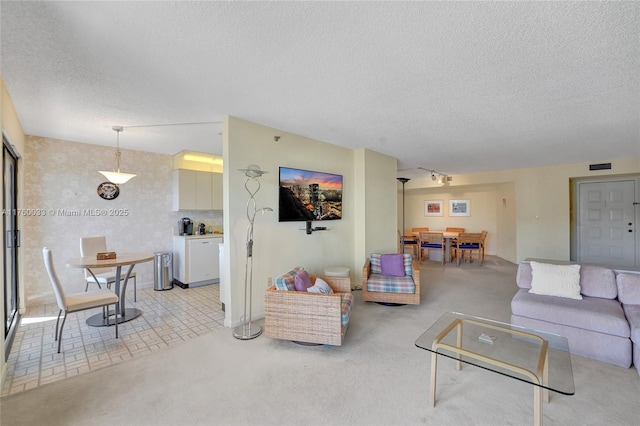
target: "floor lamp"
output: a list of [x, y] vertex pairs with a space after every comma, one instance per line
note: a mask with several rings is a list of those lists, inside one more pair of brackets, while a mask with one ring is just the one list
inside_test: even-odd
[[404, 255], [405, 249], [405, 234], [404, 236], [405, 228], [405, 183], [409, 181], [411, 179], [402, 177], [398, 177], [397, 180], [402, 183], [402, 225], [401, 236], [402, 252]]
[[248, 340], [258, 337], [262, 332], [262, 327], [252, 324], [251, 317], [252, 313], [252, 274], [253, 252], [253, 233], [255, 217], [257, 213], [263, 214], [268, 211], [273, 211], [273, 209], [268, 207], [257, 209], [256, 206], [255, 194], [260, 190], [260, 183], [257, 179], [267, 172], [261, 170], [259, 166], [251, 164], [245, 169], [239, 169], [246, 175], [245, 188], [250, 196], [247, 202], [246, 208], [247, 218], [249, 222], [247, 229], [246, 247], [244, 311], [242, 318], [242, 324], [234, 329], [233, 336], [238, 339], [243, 340]]

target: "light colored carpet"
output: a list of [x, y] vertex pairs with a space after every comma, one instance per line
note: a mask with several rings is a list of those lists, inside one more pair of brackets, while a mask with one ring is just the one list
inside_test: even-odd
[[[0, 401], [2, 425], [241, 425], [245, 424], [312, 425], [462, 425], [517, 425], [533, 423], [533, 389], [531, 385], [470, 366], [456, 372], [450, 359], [439, 362], [437, 404], [435, 408], [428, 405], [429, 353], [413, 346], [415, 339], [445, 312], [451, 310], [508, 321], [510, 313], [509, 302], [516, 290], [515, 277], [516, 266], [492, 256], [482, 268], [471, 265], [441, 267], [438, 263], [426, 263], [421, 266], [423, 291], [421, 306], [388, 307], [361, 301], [360, 292], [355, 292], [356, 304], [343, 347], [303, 346], [262, 336], [248, 341], [233, 339], [231, 329], [221, 329], [153, 354], [4, 398]], [[570, 397], [551, 392], [551, 403], [544, 405], [544, 423], [558, 425], [631, 425], [640, 423], [640, 378], [635, 369], [624, 369], [574, 355], [572, 359], [576, 394]]]

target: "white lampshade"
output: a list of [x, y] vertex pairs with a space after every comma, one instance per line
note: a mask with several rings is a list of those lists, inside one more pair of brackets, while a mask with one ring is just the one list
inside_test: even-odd
[[123, 184], [127, 182], [132, 178], [137, 176], [136, 174], [108, 171], [99, 171], [108, 181], [117, 184]]
[[116, 184], [123, 184], [127, 182], [132, 178], [136, 176], [136, 174], [133, 174], [120, 172], [120, 159], [121, 153], [119, 147], [119, 134], [124, 130], [122, 126], [112, 126], [112, 130], [116, 131], [117, 135], [117, 147], [115, 156], [116, 158], [115, 165], [115, 169], [112, 171], [98, 171], [110, 182]]

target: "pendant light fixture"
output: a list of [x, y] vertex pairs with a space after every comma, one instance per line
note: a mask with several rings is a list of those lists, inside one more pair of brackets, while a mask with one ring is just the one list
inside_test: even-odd
[[121, 126], [112, 126], [112, 130], [114, 130], [117, 134], [117, 141], [116, 160], [115, 169], [112, 171], [98, 171], [110, 182], [116, 184], [124, 184], [132, 178], [136, 176], [136, 174], [124, 173], [120, 171], [120, 159], [121, 153], [119, 147], [119, 134], [125, 129]]

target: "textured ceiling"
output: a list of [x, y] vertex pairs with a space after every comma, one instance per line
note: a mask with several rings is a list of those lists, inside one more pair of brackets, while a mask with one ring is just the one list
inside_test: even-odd
[[112, 125], [130, 126], [177, 123], [216, 122], [212, 124], [129, 128], [120, 136], [121, 147], [170, 154], [186, 149], [221, 154], [221, 118], [229, 115], [353, 149], [368, 148], [399, 158], [399, 169], [431, 168], [449, 174], [579, 162], [596, 162], [621, 157], [640, 156], [640, 4], [636, 2], [80, 2], [0, 2], [1, 45], [0, 70], [26, 134], [106, 145], [116, 145]]

